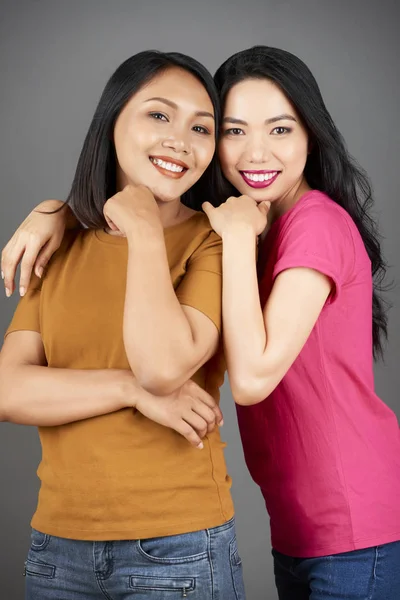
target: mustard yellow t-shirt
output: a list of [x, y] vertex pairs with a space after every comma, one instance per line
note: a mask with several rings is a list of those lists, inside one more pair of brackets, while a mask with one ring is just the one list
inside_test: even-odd
[[[132, 539], [173, 535], [220, 525], [232, 517], [233, 507], [230, 493], [231, 481], [227, 472], [218, 428], [204, 440], [204, 449], [200, 451], [194, 448], [178, 433], [153, 422], [131, 408], [61, 426], [39, 428], [43, 456], [38, 471], [41, 484], [37, 510], [32, 521], [32, 527], [50, 535], [83, 540]], [[42, 282], [36, 280], [19, 304], [7, 333], [18, 330], [33, 330], [41, 334], [49, 367], [77, 369], [129, 369], [122, 334], [128, 251], [126, 239], [109, 235], [103, 231], [86, 230], [67, 234], [61, 247], [52, 260]], [[165, 229], [165, 239], [172, 281], [180, 302], [200, 310], [221, 329], [221, 268], [222, 244], [220, 238], [213, 232], [205, 215], [199, 212], [185, 222]], [[192, 376], [194, 380], [217, 399], [223, 379], [223, 369], [214, 359]]]

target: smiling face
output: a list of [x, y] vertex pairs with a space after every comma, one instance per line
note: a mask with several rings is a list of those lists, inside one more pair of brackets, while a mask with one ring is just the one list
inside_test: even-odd
[[197, 78], [182, 68], [172, 67], [157, 75], [131, 98], [118, 116], [114, 129], [114, 141], [117, 159], [117, 174], [118, 190], [128, 184], [143, 185], [149, 188], [158, 201], [168, 202], [179, 199], [183, 193], [192, 187], [204, 172], [211, 161], [215, 150], [215, 125], [213, 104], [206, 90]]
[[259, 202], [267, 200], [289, 208], [308, 187], [304, 175], [304, 170], [307, 159], [309, 142], [307, 132], [292, 105], [278, 86], [268, 79], [247, 79], [233, 86], [227, 95], [224, 111], [221, 140], [219, 147], [219, 156], [224, 175], [241, 194], [249, 196]]

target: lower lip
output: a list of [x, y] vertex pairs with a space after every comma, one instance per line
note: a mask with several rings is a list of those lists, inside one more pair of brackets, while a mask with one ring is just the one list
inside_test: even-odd
[[243, 172], [240, 172], [241, 175], [243, 179], [250, 187], [255, 188], [266, 188], [272, 185], [279, 175], [279, 172], [271, 178], [267, 180], [261, 181], [253, 181], [249, 179], [245, 176]]
[[160, 173], [173, 179], [178, 179], [182, 178], [185, 173], [186, 173], [187, 169], [183, 169], [183, 171], [179, 172], [170, 171], [161, 167], [150, 160], [151, 163]]

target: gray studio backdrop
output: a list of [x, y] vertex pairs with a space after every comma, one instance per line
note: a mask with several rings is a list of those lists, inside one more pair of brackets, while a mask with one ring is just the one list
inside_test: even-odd
[[[395, 2], [355, 0], [330, 2], [326, 0], [196, 0], [144, 1], [113, 0], [0, 0], [0, 82], [1, 154], [0, 247], [4, 245], [21, 220], [37, 202], [48, 197], [63, 198], [67, 194], [85, 133], [106, 80], [122, 61], [136, 52], [151, 48], [188, 53], [200, 60], [212, 71], [232, 53], [255, 44], [275, 45], [296, 53], [311, 67], [319, 82], [328, 107], [347, 141], [351, 151], [370, 174], [376, 192], [376, 211], [384, 238], [384, 249], [390, 267], [390, 278], [396, 283], [400, 275], [399, 236], [400, 206], [398, 178], [399, 128], [398, 16]], [[23, 564], [29, 541], [29, 520], [35, 508], [38, 485], [36, 469], [41, 454], [35, 428], [0, 424], [0, 600], [18, 600], [23, 598]], [[244, 564], [248, 600], [271, 600], [275, 598], [269, 540], [269, 524], [260, 493], [247, 473], [242, 454], [231, 393], [226, 382], [222, 391], [222, 406], [225, 416], [224, 436], [228, 443], [226, 454], [230, 473], [233, 477], [239, 545]], [[400, 369], [399, 290], [395, 285], [389, 295], [393, 307], [390, 313], [390, 338], [385, 363], [376, 367], [377, 392], [399, 414]], [[5, 330], [16, 304], [16, 297], [9, 300], [0, 292], [0, 335]]]

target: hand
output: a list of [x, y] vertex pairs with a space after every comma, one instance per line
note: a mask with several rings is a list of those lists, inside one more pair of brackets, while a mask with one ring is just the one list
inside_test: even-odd
[[222, 412], [214, 399], [193, 381], [189, 380], [180, 388], [170, 395], [157, 397], [147, 393], [139, 394], [139, 398], [135, 403], [134, 407], [146, 417], [164, 426], [171, 428], [187, 439], [191, 445], [199, 449], [203, 448], [202, 438], [212, 431], [216, 425], [222, 426], [223, 422]]
[[227, 201], [216, 208], [207, 202], [203, 203], [202, 207], [209, 219], [211, 225], [216, 233], [222, 237], [229, 230], [238, 225], [248, 225], [253, 231], [255, 236], [259, 235], [263, 232], [267, 225], [267, 217], [270, 207], [270, 202], [266, 201], [258, 203], [248, 196], [243, 195], [239, 197], [230, 197]]
[[108, 199], [104, 206], [103, 211], [104, 215], [109, 227], [113, 231], [118, 232], [122, 236], [127, 237], [138, 224], [144, 221], [154, 225], [162, 230], [162, 226], [159, 209], [156, 201], [152, 193], [147, 187], [140, 185], [141, 186], [128, 185], [120, 192]]
[[38, 205], [21, 224], [3, 250], [1, 257], [1, 270], [7, 297], [11, 296], [14, 290], [14, 284], [16, 269], [21, 259], [20, 292], [22, 297], [29, 286], [33, 268], [36, 275], [41, 278], [44, 269], [52, 255], [60, 246], [64, 233], [67, 221], [71, 213], [69, 207], [54, 214], [46, 214], [59, 208], [65, 204], [57, 200], [47, 200]]

